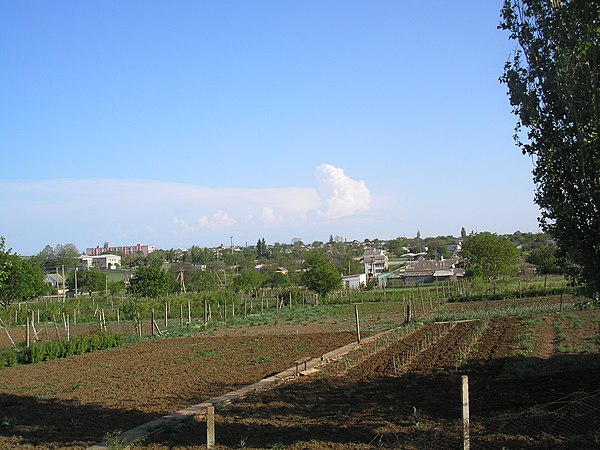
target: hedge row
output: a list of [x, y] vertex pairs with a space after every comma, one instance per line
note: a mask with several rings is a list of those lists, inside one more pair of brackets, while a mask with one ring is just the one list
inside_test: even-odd
[[120, 346], [124, 344], [124, 338], [120, 335], [109, 333], [94, 333], [89, 335], [73, 337], [69, 340], [63, 340], [33, 343], [29, 348], [12, 350], [7, 353], [0, 354], [0, 368], [14, 366], [18, 364], [29, 364], [57, 359], [85, 353]]
[[570, 287], [553, 287], [551, 288], [532, 288], [520, 290], [503, 291], [495, 293], [491, 292], [475, 293], [468, 293], [465, 295], [459, 293], [451, 295], [448, 299], [449, 302], [482, 301], [499, 300], [525, 298], [542, 297], [564, 294], [574, 294], [574, 289]]

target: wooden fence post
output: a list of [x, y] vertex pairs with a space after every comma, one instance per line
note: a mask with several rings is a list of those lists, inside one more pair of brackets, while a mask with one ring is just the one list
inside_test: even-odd
[[361, 344], [359, 343], [361, 342], [360, 329], [359, 316], [358, 309], [358, 305], [355, 305], [355, 315], [356, 329], [357, 343]]
[[26, 321], [27, 319], [26, 328], [26, 347], [29, 348], [30, 346], [30, 319], [28, 315], [26, 315]]
[[463, 450], [470, 450], [470, 431], [469, 408], [469, 397], [468, 380], [468, 376], [464, 375], [460, 378], [462, 378], [461, 390], [462, 394], [462, 410], [463, 432]]
[[561, 290], [560, 301], [560, 305], [559, 312], [561, 312], [562, 314], [563, 308], [563, 293]]
[[215, 429], [214, 406], [211, 405], [207, 407], [206, 415], [207, 419], [207, 449], [211, 449], [214, 448], [216, 440], [215, 439]]
[[155, 334], [154, 329], [155, 316], [154, 313], [154, 308], [152, 308], [151, 313], [151, 322], [150, 326], [151, 328], [151, 335], [153, 338]]

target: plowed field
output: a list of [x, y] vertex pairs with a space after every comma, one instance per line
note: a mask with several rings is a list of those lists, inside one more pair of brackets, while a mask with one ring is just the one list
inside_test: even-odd
[[25, 445], [40, 448], [83, 448], [103, 440], [105, 434], [120, 430], [124, 431], [151, 420], [252, 383], [266, 376], [291, 367], [294, 361], [305, 356], [318, 356], [352, 341], [355, 336], [350, 333], [321, 333], [287, 336], [212, 337], [165, 339], [28, 366], [0, 369], [0, 419], [4, 418], [4, 425], [0, 427], [0, 448], [20, 448]]
[[[598, 329], [599, 311], [570, 312], [447, 323], [425, 323], [409, 333], [389, 334], [382, 340], [327, 366], [313, 377], [299, 377], [272, 390], [258, 393], [229, 405], [217, 405], [216, 430], [218, 448], [362, 449], [382, 447], [416, 449], [461, 448], [461, 375], [469, 375], [471, 419], [473, 448], [599, 448], [600, 410], [600, 367]], [[219, 336], [155, 340], [142, 344], [32, 366], [0, 369], [0, 448], [82, 448], [102, 440], [110, 432], [127, 429], [232, 390], [289, 367], [300, 357], [321, 355], [354, 340], [353, 332], [332, 333], [324, 323], [320, 333]], [[151, 449], [181, 449], [206, 448], [206, 429], [203, 417], [196, 417], [153, 434], [135, 448]], [[578, 391], [578, 398], [555, 402]]]
[[[429, 324], [374, 354], [342, 375], [333, 366], [316, 377], [299, 379], [282, 387], [222, 408], [217, 417], [217, 439], [222, 448], [359, 449], [383, 447], [409, 449], [453, 449], [462, 447], [461, 410], [461, 374], [469, 375], [473, 446], [477, 448], [537, 448], [600, 448], [596, 441], [600, 422], [600, 363], [597, 343], [592, 351], [575, 354], [566, 354], [555, 351], [550, 355], [538, 356], [535, 351], [520, 357], [520, 344], [526, 325], [520, 318], [506, 318], [458, 323], [452, 326]], [[203, 419], [197, 419], [176, 430], [151, 436], [145, 449], [202, 448], [206, 433]], [[583, 403], [574, 402], [573, 410], [562, 404], [563, 415], [556, 416], [557, 405], [551, 403], [575, 392], [583, 392]], [[536, 337], [540, 348], [546, 343], [553, 344], [556, 334], [541, 326]], [[473, 342], [471, 349], [458, 359], [456, 349], [463, 348], [465, 340]], [[531, 408], [549, 403], [553, 405], [538, 415]], [[589, 318], [586, 323], [597, 324], [599, 316], [587, 317], [585, 312], [572, 315]], [[401, 355], [419, 348], [400, 368]], [[554, 316], [543, 316], [541, 323], [557, 320]], [[592, 406], [585, 404], [590, 395], [594, 396]], [[443, 333], [436, 339], [430, 338], [441, 329]], [[556, 430], [558, 421], [565, 428]]]

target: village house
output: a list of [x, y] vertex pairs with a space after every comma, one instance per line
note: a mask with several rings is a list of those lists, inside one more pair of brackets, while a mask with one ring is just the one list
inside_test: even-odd
[[430, 283], [436, 281], [440, 281], [453, 280], [464, 277], [465, 269], [457, 267], [459, 260], [455, 258], [450, 259], [432, 260], [419, 259], [414, 261], [408, 261], [404, 269], [404, 274], [403, 278], [405, 283]]
[[384, 250], [373, 248], [366, 248], [363, 255], [364, 273], [369, 277], [376, 277], [382, 273], [386, 272], [388, 270], [389, 262], [388, 255]]

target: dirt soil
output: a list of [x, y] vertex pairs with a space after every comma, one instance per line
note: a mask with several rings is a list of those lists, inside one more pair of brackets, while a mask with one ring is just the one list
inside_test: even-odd
[[[383, 447], [410, 449], [452, 449], [461, 447], [461, 374], [469, 377], [470, 400], [473, 448], [566, 449], [599, 448], [597, 431], [600, 427], [600, 358], [598, 339], [599, 311], [585, 311], [514, 318], [468, 321], [452, 324], [424, 324], [418, 330], [382, 345], [363, 346], [362, 361], [354, 355], [328, 366], [313, 377], [300, 377], [275, 389], [258, 393], [229, 405], [217, 405], [216, 430], [218, 448], [367, 449]], [[319, 355], [354, 340], [353, 332], [329, 332], [332, 324], [322, 323], [321, 333], [305, 333], [286, 328], [287, 335], [242, 335], [153, 340], [143, 344], [26, 367], [0, 370], [0, 448], [81, 448], [101, 440], [111, 431], [124, 430], [256, 381], [272, 373], [291, 367], [298, 357]], [[206, 448], [205, 418], [198, 416], [153, 434], [135, 447], [148, 450]], [[577, 392], [577, 401], [555, 402]], [[117, 435], [111, 441], [117, 449]], [[319, 331], [314, 323], [309, 329]]]
[[[537, 448], [600, 448], [596, 434], [600, 420], [598, 385], [600, 363], [597, 344], [593, 352], [578, 355], [554, 353], [543, 358], [533, 354], [528, 357], [517, 356], [524, 325], [520, 318], [490, 319], [483, 328], [481, 321], [459, 323], [409, 360], [402, 374], [391, 362], [401, 354], [427, 341], [439, 325], [429, 324], [369, 358], [342, 375], [332, 368], [314, 377], [301, 379], [222, 408], [217, 412], [216, 429], [218, 448], [368, 449], [381, 447], [411, 449], [453, 449], [462, 447], [461, 410], [461, 375], [469, 376], [471, 418], [473, 427], [472, 442], [476, 448]], [[197, 418], [179, 427], [151, 436], [143, 448], [154, 450], [203, 448], [206, 430], [203, 418]], [[563, 415], [557, 417], [555, 401], [576, 392], [584, 396], [595, 395], [591, 413], [585, 416], [575, 401], [574, 411], [561, 404]], [[455, 349], [476, 333], [479, 326], [483, 331], [464, 361], [457, 361]], [[556, 335], [541, 328], [537, 341], [554, 341]], [[551, 403], [539, 414], [530, 408]], [[535, 370], [522, 371], [523, 360]], [[590, 318], [597, 324], [598, 315]], [[565, 428], [555, 430], [558, 423]]]
[[6, 368], [0, 371], [0, 416], [3, 420], [0, 430], [0, 448], [20, 448], [27, 446], [38, 448], [83, 448], [102, 440], [106, 434], [119, 430], [124, 431], [151, 420], [247, 385], [269, 375], [292, 367], [295, 360], [307, 356], [316, 357], [350, 342], [356, 337], [351, 333], [321, 333], [287, 336], [205, 337], [152, 340], [142, 344], [102, 351], [35, 365]]

